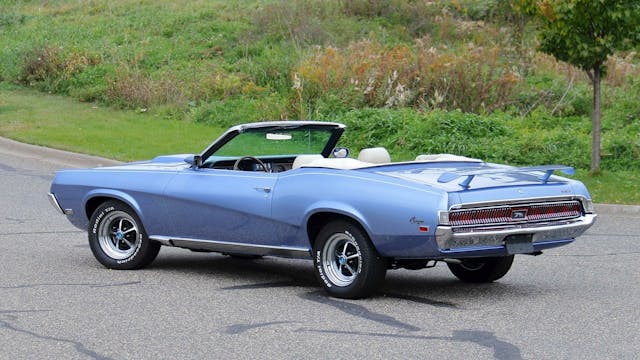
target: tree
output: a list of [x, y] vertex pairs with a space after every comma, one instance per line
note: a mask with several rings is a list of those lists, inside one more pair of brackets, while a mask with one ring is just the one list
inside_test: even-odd
[[591, 173], [597, 173], [600, 168], [601, 146], [601, 79], [606, 73], [606, 58], [617, 51], [627, 50], [640, 44], [640, 1], [636, 0], [521, 0], [521, 8], [541, 21], [542, 28], [539, 34], [540, 44], [539, 49], [544, 52], [580, 68], [586, 72], [593, 86], [592, 139], [592, 150]]

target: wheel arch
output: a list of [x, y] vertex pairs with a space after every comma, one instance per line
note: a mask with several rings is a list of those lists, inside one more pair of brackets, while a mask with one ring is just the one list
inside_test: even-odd
[[109, 190], [94, 190], [86, 195], [84, 201], [84, 209], [87, 219], [90, 219], [94, 211], [103, 203], [107, 201], [118, 201], [130, 207], [136, 214], [140, 220], [144, 223], [144, 220], [138, 204], [130, 195], [119, 191]]
[[[315, 243], [316, 237], [323, 227], [327, 224], [333, 221], [341, 220], [349, 222], [359, 227], [367, 236], [370, 240], [372, 239], [370, 230], [363, 219], [356, 215], [342, 210], [332, 209], [319, 209], [308, 216], [306, 223], [306, 232], [309, 242], [311, 248], [313, 248]], [[371, 242], [375, 249], [375, 244], [371, 241]]]

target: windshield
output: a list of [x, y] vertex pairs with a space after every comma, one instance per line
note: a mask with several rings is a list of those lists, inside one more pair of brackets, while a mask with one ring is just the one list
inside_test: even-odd
[[317, 154], [321, 153], [327, 144], [332, 134], [332, 129], [323, 129], [296, 128], [292, 129], [287, 129], [273, 130], [259, 129], [247, 131], [239, 134], [215, 152], [215, 156], [225, 156], [236, 157], [243, 156], [248, 154], [261, 156], [280, 155]]

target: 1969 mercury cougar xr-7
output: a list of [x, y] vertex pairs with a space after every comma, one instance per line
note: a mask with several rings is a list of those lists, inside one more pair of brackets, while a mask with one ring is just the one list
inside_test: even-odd
[[384, 278], [388, 269], [403, 268], [416, 269], [430, 267], [439, 261], [445, 262], [456, 277], [465, 282], [491, 282], [504, 276], [510, 270], [515, 254], [539, 254], [546, 249], [569, 244], [592, 225], [596, 217], [590, 196], [583, 183], [554, 175], [555, 170], [571, 174], [574, 169], [564, 166], [512, 167], [454, 155], [419, 155], [414, 161], [392, 162], [385, 148], [362, 149], [356, 158], [350, 157], [348, 149], [336, 146], [346, 126], [338, 123], [303, 121], [284, 121], [245, 124], [232, 127], [199, 154], [159, 156], [152, 160], [102, 168], [58, 171], [52, 184], [49, 196], [54, 207], [80, 229], [87, 229], [91, 250], [98, 261], [110, 269], [137, 269], [151, 264], [162, 245], [223, 253], [234, 256], [280, 256], [312, 259], [316, 277], [329, 294], [337, 297], [358, 298], [370, 295]]

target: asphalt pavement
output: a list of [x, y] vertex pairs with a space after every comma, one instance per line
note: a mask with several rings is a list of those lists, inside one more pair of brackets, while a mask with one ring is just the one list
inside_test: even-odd
[[356, 301], [328, 298], [315, 280], [310, 261], [272, 258], [245, 260], [164, 247], [153, 265], [141, 271], [109, 271], [95, 261], [88, 246], [86, 233], [71, 226], [64, 217], [53, 210], [46, 197], [54, 172], [61, 167], [83, 167], [113, 164], [110, 160], [30, 146], [0, 138], [0, 359], [132, 359], [321, 358], [414, 359], [433, 358], [466, 359], [637, 359], [640, 352], [640, 248], [640, 207], [597, 205], [599, 222], [573, 244], [544, 252], [542, 256], [517, 256], [511, 271], [501, 280], [491, 284], [471, 285], [458, 282], [444, 265], [418, 271], [400, 270], [390, 271], [380, 292], [372, 298]]

